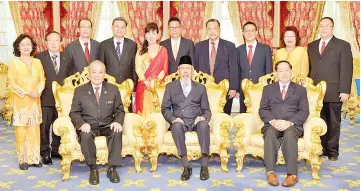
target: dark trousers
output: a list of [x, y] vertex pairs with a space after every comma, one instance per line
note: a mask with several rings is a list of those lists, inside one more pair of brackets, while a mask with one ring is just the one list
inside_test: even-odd
[[304, 133], [294, 126], [290, 127], [284, 131], [279, 131], [271, 125], [267, 125], [262, 128], [262, 132], [264, 140], [264, 164], [267, 172], [271, 171], [275, 171], [275, 168], [278, 156], [278, 152], [281, 145], [282, 145], [282, 151], [286, 164], [287, 170], [287, 174], [297, 175], [298, 171], [297, 170], [298, 146], [298, 140]]
[[340, 131], [341, 117], [341, 113], [342, 103], [340, 102], [323, 102], [323, 107], [321, 111], [321, 118], [326, 122], [327, 126], [327, 131], [325, 135], [321, 136], [321, 141], [323, 149], [323, 154], [327, 155], [328, 156], [338, 156], [339, 154], [339, 145]]
[[52, 131], [52, 137], [51, 148], [50, 145], [50, 137], [49, 130], [50, 132], [50, 127], [57, 118], [58, 116], [57, 112], [55, 107], [49, 107], [42, 107], [42, 119], [43, 121], [40, 126], [40, 153], [42, 157], [48, 157], [50, 156], [50, 152], [57, 153], [60, 145], [60, 137], [54, 134], [54, 131]]
[[[187, 126], [181, 123], [177, 122], [172, 124], [171, 123], [171, 128], [172, 136], [177, 148], [178, 152], [179, 157], [187, 156], [187, 151], [185, 141], [185, 134], [188, 130]], [[210, 137], [210, 128], [207, 122], [205, 121], [199, 121], [193, 130], [197, 132], [198, 139], [201, 149], [201, 153], [209, 155]]]
[[244, 100], [245, 98], [243, 93], [241, 89], [240, 91], [239, 95], [240, 94], [239, 98], [240, 106], [240, 113], [246, 113], [246, 107], [244, 103]]
[[233, 99], [234, 98], [230, 99], [229, 100], [229, 96], [227, 93], [226, 102], [226, 103], [224, 107], [224, 113], [228, 114], [229, 116], [231, 114]]
[[91, 129], [90, 133], [79, 132], [80, 143], [82, 152], [85, 158], [86, 163], [88, 166], [95, 165], [96, 165], [96, 146], [94, 140], [96, 136], [106, 136], [108, 151], [108, 165], [111, 166], [121, 166], [122, 162], [121, 152], [122, 146], [122, 132], [118, 133], [115, 132], [109, 128], [104, 128], [106, 129]]

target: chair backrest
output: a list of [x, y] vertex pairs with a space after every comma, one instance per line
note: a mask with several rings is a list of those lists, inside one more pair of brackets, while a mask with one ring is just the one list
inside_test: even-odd
[[7, 97], [8, 93], [7, 75], [8, 69], [7, 65], [3, 64], [5, 63], [0, 62], [0, 99], [3, 99]]
[[[277, 76], [273, 74], [268, 74], [259, 78], [259, 82], [257, 84], [253, 84], [250, 80], [246, 79], [242, 80], [242, 90], [244, 94], [245, 98], [245, 104], [247, 108], [247, 113], [251, 113], [259, 117], [258, 111], [260, 106], [261, 96], [262, 98], [263, 87], [274, 82], [278, 81]], [[326, 82], [322, 81], [314, 87], [313, 83], [313, 79], [300, 75], [299, 75], [292, 78], [292, 81], [296, 83], [305, 87], [307, 91], [307, 95], [309, 103], [310, 116], [320, 116], [320, 113], [323, 106], [323, 100], [326, 90]]]
[[[76, 87], [80, 86], [89, 82], [88, 73], [88, 67], [85, 67], [82, 73], [77, 72], [77, 73], [64, 79], [64, 83], [61, 87], [55, 80], [52, 84], [52, 89], [54, 96], [59, 117], [62, 116], [68, 116], [71, 109], [71, 106], [74, 93]], [[134, 86], [133, 80], [129, 79], [125, 80], [122, 84], [117, 84], [115, 78], [107, 74], [104, 80], [110, 83], [116, 85], [119, 89], [125, 112], [127, 113], [128, 109], [131, 104], [131, 96]]]
[[[220, 83], [216, 84], [214, 78], [206, 73], [194, 71], [192, 78], [193, 81], [203, 84], [206, 88], [211, 111], [213, 113], [223, 113], [223, 108], [226, 102], [226, 97], [228, 92], [229, 86], [229, 81], [226, 79], [222, 80]], [[167, 84], [180, 78], [177, 72], [166, 76], [164, 80], [165, 81], [161, 82], [157, 79], [151, 81], [151, 88], [153, 99], [153, 103], [155, 107], [156, 112], [161, 112], [161, 106], [163, 98], [165, 92], [165, 88]]]

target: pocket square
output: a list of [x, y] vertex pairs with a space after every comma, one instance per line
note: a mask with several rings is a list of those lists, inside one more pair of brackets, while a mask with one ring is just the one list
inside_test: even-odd
[[113, 104], [113, 101], [106, 101], [106, 104]]

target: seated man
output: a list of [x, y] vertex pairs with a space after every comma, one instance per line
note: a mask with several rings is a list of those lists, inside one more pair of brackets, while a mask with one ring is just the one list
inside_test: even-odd
[[303, 125], [309, 114], [309, 107], [306, 89], [299, 85], [290, 81], [292, 72], [292, 65], [287, 61], [280, 61], [275, 64], [275, 68], [279, 81], [275, 83], [265, 86], [263, 90], [262, 97], [259, 110], [259, 114], [265, 125], [261, 130], [264, 140], [264, 162], [267, 174], [268, 184], [272, 186], [278, 186], [279, 184], [275, 172], [275, 167], [277, 160], [279, 148], [282, 144], [282, 152], [286, 163], [287, 171], [287, 175], [282, 185], [285, 187], [292, 187], [298, 182], [297, 171], [298, 145], [298, 140], [303, 134]]
[[181, 176], [181, 180], [185, 181], [189, 179], [192, 173], [192, 169], [187, 158], [187, 151], [185, 141], [185, 132], [193, 130], [197, 132], [199, 144], [200, 144], [203, 161], [200, 173], [200, 180], [206, 180], [209, 178], [208, 165], [208, 160], [210, 141], [210, 128], [208, 123], [211, 117], [211, 113], [205, 86], [191, 80], [193, 70], [192, 61], [190, 56], [181, 56], [178, 68], [180, 79], [167, 84], [161, 108], [164, 118], [171, 124], [170, 127], [178, 152], [178, 154], [181, 158], [184, 168], [184, 170]]
[[108, 167], [107, 176], [113, 184], [120, 181], [119, 175], [117, 174], [116, 167], [121, 165], [122, 131], [122, 126], [125, 114], [122, 103], [120, 94], [118, 89], [116, 86], [106, 82], [104, 80], [106, 73], [105, 65], [101, 61], [95, 60], [89, 66], [89, 74], [90, 82], [76, 88], [73, 99], [70, 114], [71, 120], [79, 135], [79, 140], [82, 152], [85, 158], [86, 163], [90, 169], [89, 184], [94, 185], [99, 184], [99, 175], [96, 164], [96, 146], [94, 140], [96, 136], [107, 136], [108, 158]]

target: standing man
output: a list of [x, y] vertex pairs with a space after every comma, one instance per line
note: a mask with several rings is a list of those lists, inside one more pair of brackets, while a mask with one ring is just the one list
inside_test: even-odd
[[44, 71], [46, 80], [45, 88], [41, 95], [41, 101], [42, 117], [43, 121], [40, 126], [40, 154], [42, 158], [42, 164], [52, 164], [51, 156], [52, 157], [62, 158], [61, 157], [58, 152], [60, 144], [60, 137], [54, 134], [52, 130], [52, 137], [51, 148], [50, 145], [50, 134], [49, 136], [50, 127], [57, 118], [58, 116], [57, 109], [56, 111], [54, 96], [52, 90], [52, 82], [55, 81], [62, 85], [65, 78], [69, 76], [70, 72], [69, 60], [64, 53], [60, 52], [60, 45], [62, 41], [62, 37], [57, 31], [53, 31], [46, 34], [45, 39], [48, 49], [35, 55], [35, 58], [38, 58], [41, 62], [43, 66]]
[[218, 83], [224, 79], [229, 80], [230, 86], [229, 92], [227, 97], [227, 101], [224, 107], [224, 113], [231, 114], [232, 105], [233, 99], [236, 95], [239, 88], [239, 69], [237, 63], [237, 58], [235, 44], [231, 42], [224, 40], [220, 38], [220, 24], [218, 20], [214, 19], [209, 19], [206, 23], [207, 32], [209, 39], [200, 42], [195, 45], [195, 70], [203, 72], [209, 74], [215, 78], [215, 82]]
[[338, 161], [341, 115], [341, 108], [344, 101], [348, 100], [351, 88], [353, 69], [353, 60], [350, 43], [333, 36], [334, 22], [332, 18], [328, 17], [325, 17], [320, 20], [319, 29], [321, 38], [313, 42], [308, 45], [308, 53], [310, 61], [310, 73], [309, 75], [317, 85], [320, 81], [326, 81], [327, 87], [325, 96], [323, 102], [323, 107], [321, 111], [321, 118], [327, 123], [327, 133], [321, 137], [321, 141], [323, 148], [323, 156], [328, 156], [329, 160], [334, 161]]
[[161, 42], [160, 45], [161, 45], [167, 48], [168, 52], [169, 67], [168, 68], [168, 74], [171, 74], [177, 72], [180, 58], [185, 55], [190, 56], [192, 60], [193, 64], [195, 61], [195, 50], [193, 41], [182, 37], [181, 35], [182, 31], [182, 24], [178, 17], [171, 17], [168, 22], [169, 29], [171, 37]]
[[[258, 32], [256, 24], [252, 22], [246, 22], [243, 26], [243, 32], [245, 43], [237, 48], [237, 60], [240, 71], [240, 84], [244, 78], [248, 79], [254, 83], [258, 83], [259, 77], [263, 76], [267, 74], [272, 73], [272, 61], [271, 48], [267, 45], [257, 42], [256, 38]], [[246, 107], [244, 103], [244, 96], [241, 87], [239, 87], [240, 112], [241, 113], [246, 113]]]
[[96, 41], [90, 38], [92, 33], [92, 23], [89, 19], [85, 18], [82, 19], [78, 21], [78, 28], [77, 30], [80, 34], [79, 38], [70, 43], [66, 46], [65, 51], [68, 57], [69, 57], [72, 74], [76, 73], [77, 72], [81, 73], [84, 69], [84, 67], [88, 66], [92, 61], [97, 60], [98, 60], [99, 50], [99, 42]]

